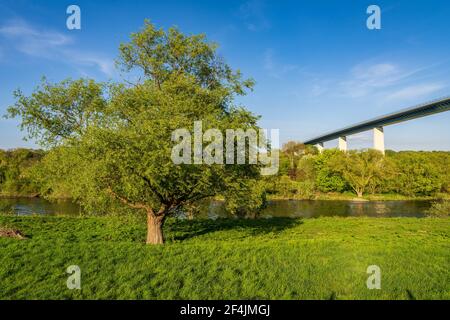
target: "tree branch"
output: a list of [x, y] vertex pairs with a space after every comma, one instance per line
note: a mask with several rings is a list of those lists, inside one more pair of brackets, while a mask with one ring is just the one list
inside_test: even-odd
[[129, 168], [133, 173], [139, 177], [144, 180], [144, 181], [148, 186], [153, 193], [157, 196], [161, 203], [163, 203], [167, 202], [164, 198], [160, 193], [156, 191], [155, 187], [154, 187], [149, 179], [145, 176], [137, 172], [133, 167], [129, 167]]
[[119, 195], [115, 192], [113, 191], [111, 187], [108, 187], [107, 191], [114, 197], [124, 204], [130, 206], [131, 208], [138, 209], [143, 209], [147, 211], [151, 211], [153, 214], [153, 210], [150, 206], [144, 205], [146, 204], [136, 203], [132, 202], [125, 198]]

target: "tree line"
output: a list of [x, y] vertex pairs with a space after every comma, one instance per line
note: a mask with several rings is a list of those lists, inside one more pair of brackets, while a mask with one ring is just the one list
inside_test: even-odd
[[337, 149], [328, 149], [319, 154], [316, 148], [291, 141], [285, 144], [281, 153], [279, 176], [267, 180], [269, 193], [283, 197], [304, 198], [314, 198], [319, 193], [352, 193], [359, 197], [364, 195], [385, 194], [397, 194], [409, 197], [438, 197], [450, 194], [450, 152], [440, 151], [403, 151], [397, 152], [388, 150], [385, 156], [375, 150], [359, 150], [343, 152]]
[[[320, 153], [313, 147], [306, 146], [292, 141], [285, 144], [280, 153], [280, 169], [278, 175], [265, 177], [257, 184], [253, 186], [252, 193], [258, 197], [271, 196], [282, 198], [307, 199], [314, 199], [320, 194], [335, 194], [351, 193], [356, 196], [371, 195], [395, 194], [411, 197], [444, 197], [450, 194], [450, 152], [440, 151], [403, 151], [397, 152], [388, 150], [385, 156], [374, 150], [364, 150], [344, 152], [334, 149], [328, 149]], [[49, 153], [42, 150], [36, 150], [20, 148], [12, 150], [0, 150], [0, 194], [4, 195], [25, 196], [40, 196], [52, 199], [68, 198], [73, 197], [69, 187], [64, 185], [63, 180], [51, 179], [49, 162], [48, 158], [43, 161], [44, 156]], [[243, 206], [238, 203], [252, 200], [237, 198], [229, 201], [229, 207], [231, 211], [237, 211]]]

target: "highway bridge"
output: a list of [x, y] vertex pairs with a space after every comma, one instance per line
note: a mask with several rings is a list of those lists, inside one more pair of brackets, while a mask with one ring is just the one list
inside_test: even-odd
[[347, 136], [366, 131], [373, 130], [374, 149], [381, 151], [384, 155], [385, 150], [384, 143], [384, 134], [383, 127], [418, 118], [450, 110], [450, 97], [447, 97], [439, 99], [419, 105], [375, 118], [346, 127], [339, 130], [333, 131], [306, 141], [303, 144], [316, 145], [321, 152], [324, 148], [324, 142], [329, 141], [334, 139], [338, 139], [338, 146], [340, 150], [347, 151]]

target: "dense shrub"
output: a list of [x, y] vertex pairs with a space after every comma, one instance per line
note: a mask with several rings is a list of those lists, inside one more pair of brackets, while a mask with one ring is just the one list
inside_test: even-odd
[[[395, 173], [386, 179], [391, 180], [391, 184], [394, 192], [410, 196], [419, 195], [429, 196], [441, 191], [443, 186], [449, 181], [445, 181], [448, 177], [444, 171], [448, 171], [448, 165], [445, 170], [445, 164], [441, 162], [439, 158], [434, 153], [426, 152], [399, 152], [389, 157], [393, 161], [395, 168]], [[449, 154], [443, 158], [449, 158]]]
[[31, 177], [30, 170], [40, 161], [44, 154], [44, 152], [39, 150], [36, 151], [27, 149], [15, 149], [13, 150], [0, 150], [0, 193], [4, 195], [29, 195], [38, 193], [39, 187]]
[[439, 217], [441, 217], [450, 216], [450, 201], [448, 200], [440, 202], [434, 202], [431, 207], [427, 212], [428, 216]]
[[315, 163], [314, 167], [316, 172], [315, 179], [315, 183], [317, 187], [318, 191], [325, 192], [340, 192], [344, 191], [348, 188], [347, 184], [342, 175], [334, 165], [336, 158], [340, 156], [341, 152], [335, 149], [327, 150], [316, 156]]

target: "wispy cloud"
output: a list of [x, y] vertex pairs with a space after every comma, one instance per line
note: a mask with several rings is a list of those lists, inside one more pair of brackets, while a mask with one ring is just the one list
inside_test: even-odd
[[73, 47], [74, 43], [74, 39], [62, 33], [50, 30], [41, 29], [30, 25], [24, 21], [20, 20], [14, 20], [0, 26], [0, 36], [8, 41], [11, 49], [32, 57], [43, 58], [66, 63], [72, 65], [77, 68], [93, 67], [108, 76], [112, 76], [114, 71], [114, 63], [112, 59], [103, 56], [97, 53], [84, 52]]
[[350, 72], [350, 77], [340, 83], [340, 87], [344, 95], [354, 98], [362, 97], [379, 92], [395, 85], [399, 85], [401, 81], [406, 79], [423, 70], [423, 68], [419, 68], [411, 70], [404, 70], [395, 64], [387, 62], [371, 64], [359, 64], [353, 67]]
[[342, 78], [321, 76], [316, 75], [307, 79], [309, 82], [309, 94], [313, 97], [325, 98], [336, 97], [346, 99], [362, 99], [368, 101], [377, 101], [378, 103], [395, 102], [408, 102], [431, 98], [432, 95], [449, 86], [436, 71], [437, 64], [415, 67], [406, 67], [399, 63], [389, 62], [384, 61], [373, 63], [360, 63], [351, 67], [347, 73], [342, 76]]
[[429, 95], [437, 92], [445, 87], [445, 84], [441, 83], [425, 83], [421, 84], [409, 86], [396, 91], [386, 96], [386, 100], [415, 100]]
[[0, 27], [0, 35], [14, 40], [16, 46], [21, 52], [32, 55], [40, 55], [45, 54], [45, 50], [60, 47], [68, 44], [72, 41], [70, 38], [60, 33], [48, 31], [39, 31], [33, 28], [22, 21], [13, 21], [6, 25]]
[[113, 76], [115, 72], [115, 65], [113, 59], [103, 57], [94, 53], [74, 52], [68, 51], [63, 52], [71, 62], [81, 67], [95, 67], [103, 73], [108, 76]]
[[238, 15], [244, 22], [248, 30], [256, 32], [256, 31], [260, 31], [265, 30], [270, 28], [270, 24], [269, 20], [266, 16], [265, 11], [265, 2], [262, 0], [249, 0], [240, 6]]
[[266, 70], [271, 77], [278, 79], [280, 79], [288, 73], [294, 71], [298, 70], [300, 68], [296, 65], [292, 64], [280, 63], [276, 61], [275, 60], [274, 56], [274, 52], [272, 49], [268, 49], [264, 52], [263, 61], [263, 66], [264, 70]]

